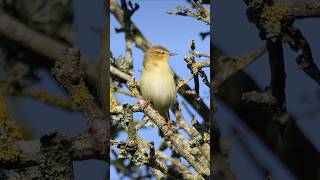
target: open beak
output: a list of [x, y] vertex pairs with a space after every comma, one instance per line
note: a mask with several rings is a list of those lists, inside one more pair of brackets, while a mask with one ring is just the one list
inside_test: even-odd
[[174, 56], [178, 54], [176, 53], [170, 52], [169, 54], [170, 56]]

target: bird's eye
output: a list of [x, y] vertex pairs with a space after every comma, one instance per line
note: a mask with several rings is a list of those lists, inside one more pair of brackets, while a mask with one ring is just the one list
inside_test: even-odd
[[161, 54], [165, 54], [166, 53], [162, 51]]

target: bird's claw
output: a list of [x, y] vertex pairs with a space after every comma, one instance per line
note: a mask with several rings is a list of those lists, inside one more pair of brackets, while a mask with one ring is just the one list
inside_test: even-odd
[[141, 106], [144, 111], [150, 104], [151, 106], [151, 101], [147, 100], [141, 100], [140, 103]]
[[169, 130], [175, 133], [176, 131], [176, 130], [171, 120], [170, 119], [167, 123], [167, 126]]

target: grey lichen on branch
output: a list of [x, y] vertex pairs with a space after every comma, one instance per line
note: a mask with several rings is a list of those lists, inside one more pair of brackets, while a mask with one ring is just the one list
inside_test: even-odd
[[[166, 138], [171, 142], [181, 155], [182, 156], [188, 161], [191, 166], [193, 166], [196, 171], [205, 177], [210, 175], [209, 165], [202, 162], [199, 162], [191, 153], [190, 155], [191, 148], [189, 142], [183, 139], [182, 135], [177, 134], [177, 132], [168, 127], [168, 125], [164, 118], [156, 111], [152, 108], [152, 107], [148, 106], [143, 108], [144, 113], [149, 116], [152, 121], [158, 126], [163, 133]], [[128, 84], [129, 89], [135, 94], [138, 99], [139, 103], [144, 104], [146, 104], [142, 102], [144, 101], [136, 87], [136, 82], [135, 84], [134, 79], [131, 79], [131, 80]]]
[[133, 107], [128, 104], [123, 104], [121, 109], [117, 108], [115, 110], [111, 115], [111, 119], [115, 122], [119, 123], [124, 128], [127, 133], [129, 138], [127, 142], [123, 144], [124, 143], [120, 143], [116, 144], [119, 149], [120, 147], [120, 153], [118, 154], [118, 158], [127, 159], [131, 160], [136, 166], [140, 166], [140, 165], [149, 163], [150, 159], [152, 158], [151, 155], [155, 156], [154, 155], [154, 151], [153, 142], [149, 143], [145, 143], [142, 139], [138, 134], [136, 127], [136, 122], [134, 122], [133, 117], [133, 111], [134, 113]]
[[[133, 122], [132, 117], [132, 113], [141, 111], [145, 113], [158, 127], [163, 133], [166, 139], [172, 143], [174, 148], [176, 148], [181, 155], [195, 168], [198, 173], [204, 177], [209, 176], [208, 162], [203, 159], [206, 159], [199, 156], [201, 154], [198, 145], [192, 149], [188, 141], [184, 140], [176, 131], [169, 128], [167, 123], [163, 117], [156, 111], [152, 107], [148, 106], [144, 106], [145, 102], [141, 96], [134, 78], [131, 78], [126, 84], [130, 90], [132, 95], [133, 95], [138, 99], [138, 103], [131, 106], [127, 104], [120, 106], [111, 107], [112, 111], [112, 119], [120, 123], [128, 133], [129, 137], [128, 143], [133, 147], [142, 149], [147, 149], [144, 141], [141, 141], [141, 138], [137, 134], [137, 123]], [[132, 160], [139, 165], [139, 163], [145, 163], [152, 164], [149, 158], [149, 162], [145, 157], [153, 157], [148, 155], [148, 152], [144, 152], [147, 156], [143, 155], [136, 149], [134, 151], [130, 150], [122, 149], [123, 152], [120, 157], [125, 157]], [[142, 145], [143, 147], [132, 146], [131, 140], [137, 143]], [[166, 173], [169, 168], [163, 168], [159, 171]], [[191, 176], [188, 172], [181, 176]], [[156, 159], [153, 163], [160, 163]], [[209, 152], [207, 147], [204, 152]], [[122, 148], [127, 147], [122, 144]], [[128, 155], [128, 151], [132, 153]], [[202, 162], [198, 160], [202, 158]], [[194, 131], [197, 131], [195, 127]], [[201, 176], [195, 175], [197, 177]], [[165, 165], [161, 165], [161, 167]], [[198, 157], [199, 159], [195, 158]]]
[[[195, 41], [193, 39], [190, 46], [190, 55], [183, 56], [186, 63], [187, 61], [187, 67], [190, 69], [191, 73], [193, 76], [195, 87], [194, 89], [195, 93], [195, 98], [199, 104], [200, 97], [199, 94], [199, 74], [201, 78], [202, 76], [202, 82], [208, 87], [210, 87], [210, 82], [209, 82], [206, 74], [203, 69], [203, 68], [210, 67], [210, 56], [203, 53], [202, 53], [195, 51], [196, 47]], [[199, 57], [204, 57], [209, 58], [204, 61], [202, 62], [197, 62], [195, 59]], [[181, 86], [181, 82], [179, 82], [178, 85]]]
[[104, 113], [95, 102], [93, 97], [90, 93], [86, 84], [84, 80], [84, 74], [82, 70], [81, 71], [80, 60], [81, 55], [79, 48], [71, 48], [66, 50], [60, 59], [60, 61], [57, 61], [53, 69], [52, 68], [52, 73], [56, 78], [59, 83], [65, 88], [72, 98], [74, 102], [79, 108], [80, 112], [82, 112], [84, 116], [87, 120], [88, 128], [89, 132], [91, 132], [94, 139], [96, 139], [95, 143], [97, 147], [96, 148], [97, 153], [106, 158], [108, 154], [109, 150], [109, 134], [110, 129], [109, 125], [106, 120]]
[[57, 78], [58, 82], [61, 82], [61, 85], [69, 91], [75, 103], [80, 104], [83, 102], [90, 100], [93, 100], [93, 98], [86, 86], [84, 80], [84, 73], [81, 71], [80, 66], [80, 50], [77, 48], [72, 48], [67, 50], [66, 50], [62, 57], [61, 56], [61, 60], [56, 62], [54, 67], [52, 70], [52, 74]]
[[210, 25], [210, 11], [198, 2], [194, 2], [192, 1], [196, 8], [196, 11], [192, 11], [192, 10], [193, 9], [180, 6], [177, 6], [175, 10], [171, 10], [166, 13], [170, 14], [174, 14], [177, 15], [193, 17], [204, 22], [208, 25]]
[[160, 161], [155, 149], [153, 142], [146, 142], [140, 137], [138, 133], [137, 124], [133, 119], [133, 112], [141, 111], [143, 109], [138, 107], [137, 108], [137, 104], [133, 105], [125, 104], [119, 107], [115, 107], [113, 113], [112, 111], [111, 119], [115, 122], [119, 123], [124, 128], [128, 135], [129, 139], [125, 142], [114, 140], [111, 141], [111, 145], [116, 145], [120, 150], [119, 155], [118, 153], [118, 158], [123, 159], [128, 159], [136, 166], [146, 165], [150, 167], [155, 176], [158, 176], [158, 173], [161, 173], [165, 177], [169, 177], [171, 176], [179, 179], [183, 177], [187, 177], [189, 176], [194, 177], [189, 171], [182, 174], [176, 171], [173, 172], [174, 169], [164, 163], [164, 162]]
[[128, 74], [133, 75], [133, 64], [132, 53], [132, 49], [133, 35], [134, 37], [133, 30], [133, 24], [131, 21], [131, 16], [139, 9], [139, 5], [135, 2], [134, 6], [130, 0], [127, 5], [126, 0], [121, 0], [121, 7], [123, 11], [123, 20], [124, 24], [121, 28], [117, 28], [115, 29], [117, 33], [124, 32], [125, 34], [126, 55], [117, 62], [120, 69], [121, 70], [128, 73]]
[[[61, 179], [70, 179], [74, 177], [73, 173], [72, 156], [70, 155], [72, 152], [72, 144], [69, 139], [61, 135], [54, 131], [45, 135], [40, 139], [41, 143], [40, 151], [44, 156], [41, 158], [40, 163], [40, 169], [42, 176], [41, 178], [48, 179], [52, 179], [56, 178]], [[56, 155], [59, 154], [58, 156]]]

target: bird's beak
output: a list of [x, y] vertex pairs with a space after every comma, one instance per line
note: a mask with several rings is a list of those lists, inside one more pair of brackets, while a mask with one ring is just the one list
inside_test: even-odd
[[176, 53], [170, 52], [169, 54], [170, 56], [174, 56], [178, 54]]

